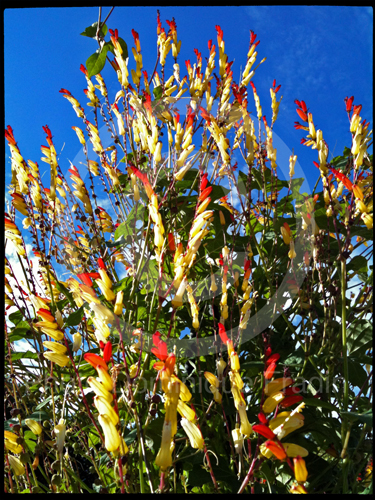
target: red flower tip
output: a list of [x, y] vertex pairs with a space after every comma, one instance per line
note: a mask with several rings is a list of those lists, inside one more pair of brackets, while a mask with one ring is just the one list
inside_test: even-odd
[[202, 118], [206, 120], [209, 125], [211, 122], [211, 116], [203, 107], [199, 107], [199, 110], [200, 108]]
[[99, 258], [97, 262], [100, 269], [105, 270], [106, 270], [106, 267], [104, 262], [102, 258]]
[[271, 347], [267, 347], [267, 349], [265, 351], [265, 356], [267, 357], [271, 355], [272, 351]]
[[301, 107], [301, 105], [300, 101], [296, 100], [294, 100], [294, 102], [297, 106]]
[[219, 323], [219, 334], [221, 339], [223, 343], [226, 343], [229, 339], [226, 333], [226, 332], [225, 328], [223, 324]]
[[316, 161], [313, 161], [313, 163], [319, 170], [320, 166]]
[[296, 395], [294, 396], [290, 396], [285, 398], [280, 404], [282, 408], [286, 408], [293, 405], [294, 404], [303, 400], [303, 397], [300, 395]]
[[307, 107], [304, 101], [302, 99], [300, 102], [300, 106], [305, 113], [307, 113]]
[[268, 421], [267, 418], [263, 412], [260, 412], [258, 415], [258, 417], [259, 421], [263, 424], [267, 424]]
[[211, 50], [212, 44], [212, 39], [208, 41], [208, 49]]
[[344, 101], [346, 104], [346, 110], [349, 114], [351, 110], [354, 98], [354, 96], [349, 97], [351, 98], [346, 97], [344, 100]]
[[362, 108], [362, 105], [355, 105], [353, 108], [353, 115], [359, 114]]
[[264, 373], [264, 376], [266, 380], [267, 380], [271, 379], [273, 375], [277, 365], [276, 362], [274, 362], [270, 364]]
[[101, 340], [99, 342], [100, 349], [103, 350], [105, 346], [104, 342]]
[[80, 65], [80, 69], [84, 74], [86, 77], [88, 74], [87, 70], [83, 64]]
[[272, 354], [266, 361], [266, 366], [268, 366], [272, 363], [276, 363], [279, 359], [280, 358], [280, 354], [276, 353], [274, 354]]
[[208, 174], [206, 173], [202, 175], [200, 183], [200, 189], [201, 193], [206, 187], [208, 182], [207, 176], [208, 178]]
[[161, 335], [158, 331], [153, 334], [153, 342], [156, 347], [151, 349], [151, 352], [162, 361], [166, 360], [168, 356], [167, 348], [167, 344], [163, 341], [161, 339]]
[[252, 426], [253, 431], [254, 431], [268, 439], [274, 439], [276, 436], [273, 432], [268, 426], [261, 424], [257, 424]]
[[89, 275], [89, 273], [80, 273], [82, 274], [77, 274], [77, 277], [85, 284], [90, 287], [92, 287], [93, 284]]
[[296, 111], [300, 117], [303, 121], [307, 122], [308, 120], [307, 116], [305, 112], [298, 108], [297, 107]]
[[210, 187], [205, 188], [201, 193], [198, 199], [199, 202], [201, 202], [205, 200], [208, 197], [212, 190], [212, 186], [208, 186]]
[[85, 354], [84, 355], [84, 359], [96, 369], [98, 367], [96, 366], [101, 366], [108, 371], [108, 367], [104, 359], [94, 353], [87, 353]]
[[288, 387], [283, 390], [285, 396], [293, 396], [299, 393], [300, 392], [300, 388], [294, 387]]
[[169, 249], [171, 252], [175, 252], [176, 248], [176, 247], [174, 239], [173, 233], [168, 233], [168, 245]]
[[110, 360], [112, 356], [112, 345], [110, 341], [106, 343], [103, 352], [103, 358], [106, 363], [108, 363]]
[[254, 42], [257, 36], [251, 29], [250, 31], [250, 44], [251, 46]]

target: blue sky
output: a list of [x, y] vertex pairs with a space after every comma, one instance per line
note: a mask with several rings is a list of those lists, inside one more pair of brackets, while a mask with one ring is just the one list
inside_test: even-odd
[[[254, 30], [261, 42], [258, 47], [258, 61], [267, 56], [267, 61], [259, 67], [253, 79], [258, 91], [263, 109], [270, 122], [271, 115], [269, 90], [274, 78], [282, 85], [280, 92], [283, 98], [274, 132], [289, 152], [293, 147], [310, 186], [313, 186], [318, 173], [312, 163], [316, 159], [317, 153], [299, 144], [303, 133], [294, 129], [292, 124], [298, 119], [293, 99], [304, 100], [312, 113], [316, 127], [321, 129], [334, 156], [341, 154], [345, 145], [350, 145], [348, 123], [343, 101], [344, 97], [354, 95], [356, 104], [363, 104], [361, 116], [372, 123], [372, 60], [373, 12], [370, 7], [270, 6], [246, 6], [240, 7], [160, 7], [162, 25], [168, 30], [165, 20], [176, 17], [178, 38], [183, 41], [179, 60], [181, 75], [185, 74], [185, 59], [195, 62], [194, 48], [200, 49], [203, 58], [208, 55], [207, 42], [210, 38], [216, 43], [215, 25], [220, 25], [224, 32], [225, 48], [229, 61], [233, 60], [234, 79], [238, 81], [240, 68], [244, 69], [249, 43], [249, 29]], [[79, 67], [96, 49], [96, 41], [79, 35], [85, 28], [98, 20], [98, 7], [80, 8], [43, 8], [9, 9], [4, 10], [5, 106], [5, 125], [11, 124], [24, 158], [40, 162], [40, 146], [46, 143], [42, 125], [48, 125], [52, 131], [57, 151], [64, 149], [60, 157], [60, 164], [64, 172], [69, 166], [68, 159], [74, 161], [79, 145], [71, 126], [83, 126], [69, 104], [58, 91], [66, 87], [85, 107], [87, 100], [83, 93], [86, 83]], [[118, 28], [120, 36], [127, 42], [129, 47], [134, 46], [131, 29], [138, 31], [142, 48], [144, 68], [151, 74], [156, 56], [156, 7], [116, 7], [107, 23], [109, 28]], [[108, 64], [102, 72], [113, 100], [119, 87], [117, 78]], [[173, 60], [170, 53], [165, 70], [171, 70]], [[109, 7], [103, 7], [102, 21], [109, 11]], [[250, 93], [250, 110], [256, 110]], [[278, 158], [281, 165], [287, 159], [286, 155]], [[134, 67], [134, 59], [130, 55], [130, 67]], [[5, 167], [11, 168], [8, 159]]]

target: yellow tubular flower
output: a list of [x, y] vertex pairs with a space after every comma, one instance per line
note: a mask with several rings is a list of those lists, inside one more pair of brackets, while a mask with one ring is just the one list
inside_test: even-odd
[[171, 380], [168, 386], [168, 391], [165, 395], [166, 400], [165, 403], [165, 421], [171, 423], [171, 428], [172, 438], [176, 434], [177, 430], [177, 411], [178, 399], [180, 391], [180, 386], [179, 381]]
[[98, 411], [100, 415], [104, 415], [108, 417], [114, 426], [116, 426], [119, 421], [119, 418], [117, 414], [114, 409], [106, 399], [100, 396], [95, 396], [94, 399], [94, 404]]
[[120, 315], [122, 314], [123, 306], [123, 291], [119, 291], [116, 295], [116, 300], [114, 308], [114, 313], [119, 316]]
[[17, 454], [22, 452], [22, 446], [16, 442], [18, 438], [19, 437], [15, 434], [9, 431], [4, 430], [4, 443], [6, 448], [14, 453], [18, 453]]
[[21, 461], [18, 458], [11, 455], [9, 455], [9, 461], [11, 468], [12, 468], [15, 475], [18, 476], [25, 474], [25, 468]]
[[120, 436], [115, 426], [112, 422], [110, 418], [105, 414], [99, 414], [98, 420], [103, 430], [105, 438], [105, 446], [107, 450], [111, 452], [116, 450], [121, 444]]
[[291, 239], [290, 238], [289, 234], [286, 229], [286, 228], [282, 226], [280, 229], [283, 239], [285, 244], [290, 244]]
[[60, 354], [56, 352], [55, 352], [48, 351], [43, 354], [45, 358], [57, 364], [61, 367], [65, 367], [69, 362], [69, 357], [63, 354]]
[[265, 395], [269, 396], [276, 392], [277, 392], [287, 387], [292, 384], [293, 384], [293, 379], [284, 377], [283, 378], [279, 378], [275, 379], [267, 384], [265, 388]]
[[235, 448], [236, 453], [241, 454], [242, 454], [244, 438], [239, 428], [237, 426], [236, 428], [232, 430], [232, 437]]
[[185, 403], [181, 400], [179, 400], [177, 406], [177, 410], [180, 414], [184, 418], [193, 422], [195, 421], [196, 417], [194, 410], [193, 410]]
[[224, 370], [226, 366], [226, 363], [223, 358], [220, 358], [217, 362], [217, 368], [218, 376], [219, 380], [222, 380]]
[[274, 393], [266, 399], [263, 405], [262, 409], [264, 413], [271, 413], [276, 407], [285, 397], [285, 395], [280, 391], [281, 392], [276, 392]]
[[56, 437], [56, 443], [57, 449], [60, 454], [62, 454], [63, 449], [64, 445], [66, 429], [65, 421], [64, 419], [60, 419], [58, 423], [54, 428], [54, 432]]
[[298, 445], [291, 443], [286, 443], [282, 442], [283, 446], [286, 452], [288, 457], [296, 457], [301, 456], [299, 457], [304, 457], [308, 456], [308, 450]]
[[240, 390], [243, 388], [244, 384], [242, 379], [239, 373], [235, 371], [230, 371], [229, 374], [230, 379], [231, 383], [232, 384], [238, 388]]
[[182, 401], [187, 402], [192, 398], [192, 394], [191, 393], [187, 387], [183, 382], [173, 375], [171, 377], [173, 381], [178, 381], [180, 385], [180, 392], [179, 396]]
[[67, 350], [67, 348], [63, 345], [57, 342], [48, 341], [44, 341], [43, 344], [46, 348], [56, 353], [63, 354], [65, 354]]
[[162, 433], [162, 437], [161, 446], [159, 451], [155, 460], [155, 464], [160, 467], [162, 471], [164, 471], [169, 468], [172, 464], [172, 451], [171, 447], [172, 441], [172, 427], [171, 422], [164, 421]]
[[252, 427], [248, 420], [247, 414], [246, 411], [246, 407], [244, 403], [241, 403], [238, 407], [239, 416], [240, 416], [241, 425], [240, 429], [242, 434], [246, 437], [250, 437], [252, 433]]
[[113, 398], [112, 394], [105, 388], [103, 384], [99, 382], [93, 377], [88, 377], [87, 381], [91, 388], [92, 388], [96, 395], [104, 397], [108, 402], [112, 402]]
[[306, 481], [308, 474], [305, 462], [301, 456], [297, 456], [297, 457], [293, 459], [294, 465], [294, 471], [295, 477], [298, 482], [303, 483]]
[[25, 419], [25, 422], [26, 424], [35, 435], [40, 435], [42, 432], [42, 428], [38, 422], [32, 419]]
[[113, 390], [113, 382], [111, 377], [106, 369], [102, 366], [98, 365], [96, 368], [101, 382], [106, 390], [110, 392]]
[[77, 333], [73, 334], [73, 349], [72, 347], [73, 352], [77, 352], [80, 348], [82, 344], [82, 337], [80, 333], [79, 332], [75, 332]]
[[204, 447], [204, 440], [200, 430], [199, 429], [196, 424], [184, 418], [181, 419], [181, 424], [185, 431], [189, 439], [191, 447], [197, 449], [203, 449]]
[[294, 247], [294, 242], [292, 239], [290, 242], [290, 249], [288, 253], [288, 257], [291, 259], [294, 259], [296, 257], [296, 253]]
[[134, 378], [135, 377], [138, 370], [138, 363], [134, 363], [136, 364], [131, 365], [129, 369], [129, 372], [130, 378]]
[[211, 385], [217, 388], [218, 388], [220, 383], [217, 377], [213, 374], [209, 372], [204, 372], [204, 376], [208, 381], [210, 384]]

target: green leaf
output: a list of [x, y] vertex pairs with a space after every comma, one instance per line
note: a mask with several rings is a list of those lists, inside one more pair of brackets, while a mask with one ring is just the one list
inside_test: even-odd
[[[46, 405], [52, 400], [52, 396], [49, 396], [41, 403], [34, 409], [37, 410], [38, 410], [42, 408]], [[54, 397], [54, 401], [57, 401], [60, 397], [59, 395], [55, 395]]]
[[18, 321], [16, 328], [13, 329], [10, 334], [9, 337], [10, 342], [14, 342], [21, 339], [25, 338], [30, 332], [31, 334], [30, 325], [25, 321], [20, 321], [19, 323]]
[[354, 271], [352, 270], [359, 272], [367, 272], [368, 268], [367, 267], [368, 260], [363, 256], [357, 255], [347, 264], [347, 271]]
[[[124, 240], [127, 236], [130, 236], [134, 234], [134, 229], [136, 214], [136, 206], [134, 206], [130, 212], [125, 222], [121, 223], [117, 228], [114, 236], [115, 240], [119, 240], [122, 236]], [[139, 208], [138, 210], [138, 216], [139, 214]]]
[[157, 87], [153, 89], [153, 94], [155, 98], [155, 100], [159, 100], [162, 97], [163, 91], [162, 85]]
[[72, 306], [76, 307], [76, 305], [74, 301], [73, 296], [69, 290], [63, 284], [56, 280], [55, 281], [55, 286], [59, 292], [65, 296], [69, 301]]
[[77, 310], [71, 313], [67, 319], [65, 321], [65, 325], [71, 327], [79, 325], [81, 323], [84, 313], [84, 307], [82, 306]]
[[86, 66], [88, 73], [88, 77], [90, 78], [99, 73], [101, 72], [104, 67], [106, 61], [106, 57], [108, 50], [108, 46], [104, 45], [100, 53], [96, 52], [89, 57], [86, 62]]
[[12, 360], [13, 361], [20, 359], [36, 359], [38, 358], [38, 354], [34, 352], [28, 351], [24, 352], [14, 352], [11, 354]]
[[133, 430], [129, 432], [125, 437], [124, 435], [124, 440], [128, 446], [129, 445], [131, 444], [136, 440], [137, 436], [137, 429], [133, 429]]
[[24, 317], [24, 313], [21, 311], [17, 311], [12, 313], [9, 315], [9, 320], [13, 322], [16, 326]]
[[[98, 23], [96, 21], [95, 23], [85, 29], [81, 34], [83, 36], [94, 38], [96, 38], [97, 27]], [[99, 35], [100, 37], [104, 38], [108, 31], [108, 27], [104, 24], [102, 24], [100, 28]]]
[[357, 420], [370, 426], [372, 426], [373, 420], [373, 415], [372, 410], [368, 410], [370, 411], [360, 414], [361, 413], [350, 412], [346, 412], [344, 411], [340, 412], [340, 416], [345, 416], [348, 420], [353, 422], [357, 421]]
[[126, 290], [126, 289], [130, 288], [133, 282], [133, 278], [129, 276], [130, 277], [126, 277], [121, 280], [113, 286], [113, 291], [116, 293], [120, 291]]
[[337, 411], [338, 409], [337, 407], [330, 403], [319, 399], [317, 398], [304, 398], [303, 401], [307, 406], [311, 406], [324, 408], [328, 409], [332, 411]]
[[[128, 57], [128, 51], [126, 42], [121, 38], [118, 38], [118, 41], [123, 51], [123, 52], [122, 56], [124, 60]], [[112, 41], [109, 41], [105, 43], [105, 47], [107, 47], [109, 51], [115, 54], [114, 46], [113, 45]]]

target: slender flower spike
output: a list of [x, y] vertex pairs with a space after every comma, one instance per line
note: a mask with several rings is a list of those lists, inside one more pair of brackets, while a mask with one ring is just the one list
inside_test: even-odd
[[297, 457], [293, 459], [294, 465], [294, 472], [296, 480], [300, 483], [304, 483], [307, 479], [308, 473], [307, 471], [305, 462], [301, 456], [297, 456]]
[[38, 422], [32, 419], [25, 419], [25, 422], [26, 424], [35, 435], [40, 435], [42, 432], [42, 428]]

